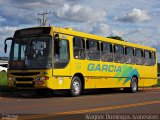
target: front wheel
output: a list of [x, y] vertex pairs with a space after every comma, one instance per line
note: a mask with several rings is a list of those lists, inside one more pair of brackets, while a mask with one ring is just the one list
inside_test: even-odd
[[79, 96], [81, 93], [82, 89], [82, 85], [81, 81], [79, 77], [75, 76], [76, 77], [73, 77], [71, 84], [70, 91], [70, 95], [74, 97]]

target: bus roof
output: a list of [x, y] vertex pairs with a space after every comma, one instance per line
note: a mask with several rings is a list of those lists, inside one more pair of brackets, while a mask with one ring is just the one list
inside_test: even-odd
[[68, 35], [70, 35], [80, 37], [91, 39], [98, 40], [106, 42], [108, 42], [116, 44], [121, 44], [123, 45], [137, 48], [149, 50], [156, 51], [156, 49], [152, 47], [147, 46], [138, 44], [125, 41], [118, 40], [105, 37], [96, 35], [83, 32], [73, 30], [68, 28], [65, 28], [55, 27], [53, 25], [52, 29], [53, 31]]

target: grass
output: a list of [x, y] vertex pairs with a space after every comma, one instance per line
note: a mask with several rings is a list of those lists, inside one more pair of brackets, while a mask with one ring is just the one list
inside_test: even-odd
[[7, 84], [7, 73], [3, 72], [0, 72], [0, 86], [6, 86]]

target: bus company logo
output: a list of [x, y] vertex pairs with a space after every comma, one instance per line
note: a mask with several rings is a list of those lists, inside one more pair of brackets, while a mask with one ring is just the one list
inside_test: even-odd
[[95, 65], [97, 64], [90, 63], [89, 65], [88, 63], [88, 71], [95, 71], [104, 72], [102, 71], [111, 72], [121, 72], [122, 70], [121, 66], [109, 65], [105, 64], [101, 65], [99, 64]]
[[119, 66], [113, 65], [101, 64], [103, 65], [99, 64], [95, 64], [91, 63], [87, 65], [89, 66], [88, 67], [87, 70], [93, 72], [91, 71], [106, 72], [113, 72], [115, 73], [114, 77], [115, 77], [119, 80], [116, 82], [120, 83], [118, 82], [123, 81], [123, 85], [127, 83], [127, 82], [131, 80], [132, 76], [136, 75], [138, 78], [140, 75], [137, 69], [132, 67], [132, 66], [125, 65]]

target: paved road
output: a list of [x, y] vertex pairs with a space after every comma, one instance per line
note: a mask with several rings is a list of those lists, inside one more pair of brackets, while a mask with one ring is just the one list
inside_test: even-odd
[[[6, 93], [4, 94], [0, 93], [0, 114], [1, 112], [3, 117], [9, 116], [10, 117], [18, 117], [19, 120], [24, 119], [43, 119], [41, 120], [48, 119], [53, 119], [53, 118], [62, 120], [75, 119], [88, 119], [88, 117], [90, 117], [89, 119], [93, 120], [95, 116], [92, 115], [97, 115], [97, 116], [100, 120], [105, 119], [107, 114], [114, 116], [115, 114], [122, 115], [120, 114], [125, 115], [129, 114], [128, 117], [131, 118], [130, 114], [159, 114], [159, 116], [154, 116], [160, 119], [160, 90], [142, 90], [137, 93], [125, 93], [121, 91], [113, 90], [97, 90], [95, 91], [86, 91], [82, 96], [78, 97], [68, 97], [62, 94], [57, 94], [53, 96], [37, 96], [33, 91], [29, 92], [28, 91], [18, 92]], [[5, 113], [10, 113], [8, 114]]]

